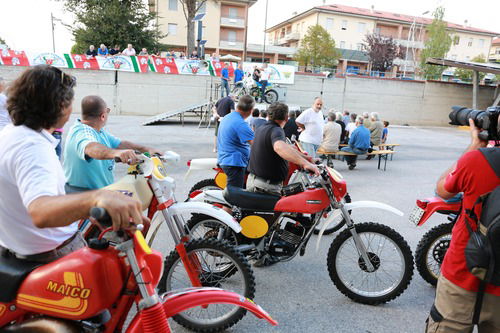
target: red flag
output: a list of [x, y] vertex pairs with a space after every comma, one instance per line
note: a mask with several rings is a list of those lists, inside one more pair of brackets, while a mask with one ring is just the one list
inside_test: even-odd
[[169, 57], [170, 58], [165, 58], [154, 56], [153, 55], [151, 60], [152, 62], [156, 72], [160, 73], [171, 74], [179, 74], [177, 66], [174, 59]]
[[71, 55], [73, 62], [74, 68], [83, 69], [99, 70], [100, 68], [97, 60], [95, 57], [84, 55], [71, 54]]
[[142, 73], [144, 73], [148, 71], [148, 60], [149, 56], [137, 56], [137, 58], [141, 74]]
[[3, 50], [0, 54], [0, 56], [4, 65], [17, 66], [30, 66], [29, 60], [28, 59], [24, 51]]

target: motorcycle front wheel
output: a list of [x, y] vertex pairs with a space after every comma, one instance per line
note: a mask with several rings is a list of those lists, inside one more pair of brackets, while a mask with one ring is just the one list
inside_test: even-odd
[[354, 241], [351, 231], [347, 229], [340, 233], [333, 241], [328, 252], [327, 264], [329, 273], [333, 283], [343, 294], [356, 302], [373, 305], [385, 303], [394, 299], [403, 293], [410, 283], [413, 273], [413, 257], [409, 246], [399, 233], [385, 225], [370, 222], [355, 224], [355, 229], [366, 250], [374, 270], [370, 272]]
[[432, 228], [421, 239], [417, 246], [415, 254], [415, 264], [419, 273], [424, 280], [433, 286], [437, 286], [437, 281], [440, 274], [440, 268], [451, 242], [451, 234], [454, 223], [445, 223]]
[[274, 103], [278, 101], [278, 94], [275, 90], [271, 89], [265, 92], [265, 94], [264, 98], [267, 103], [270, 104]]
[[[246, 258], [239, 252], [233, 249], [229, 243], [213, 239], [195, 239], [185, 244], [188, 256], [199, 263], [197, 272], [203, 287], [214, 287], [232, 291], [251, 299], [255, 297], [255, 278]], [[181, 325], [196, 332], [217, 332], [225, 330], [234, 325], [246, 315], [246, 310], [237, 306], [228, 304], [211, 304], [211, 305], [192, 308], [174, 316], [174, 320]], [[158, 286], [160, 294], [173, 290], [193, 287], [178, 252], [174, 250], [164, 261], [164, 272]]]

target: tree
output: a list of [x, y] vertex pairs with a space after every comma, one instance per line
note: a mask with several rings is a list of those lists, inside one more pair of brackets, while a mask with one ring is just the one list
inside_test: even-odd
[[102, 43], [109, 46], [113, 46], [118, 43], [124, 49], [128, 43], [132, 43], [137, 50], [144, 47], [153, 52], [157, 51], [163, 46], [158, 42], [164, 35], [160, 34], [158, 27], [155, 23], [156, 13], [150, 13], [144, 1], [140, 0], [109, 0], [105, 1], [97, 0], [64, 0], [66, 10], [74, 14], [76, 18], [74, 25], [67, 25], [72, 32], [76, 43], [71, 50], [77, 53], [83, 53], [92, 44], [98, 47]]
[[308, 30], [301, 43], [300, 47], [294, 55], [294, 59], [299, 62], [299, 65], [304, 65], [307, 70], [307, 65], [332, 68], [337, 65], [340, 54], [335, 47], [335, 42], [328, 32], [320, 25], [316, 25], [308, 28]]
[[452, 43], [452, 39], [446, 29], [448, 24], [443, 20], [445, 9], [442, 7], [438, 7], [433, 13], [434, 18], [432, 23], [428, 27], [428, 38], [425, 42], [425, 45], [420, 57], [420, 68], [426, 78], [428, 77], [435, 78], [440, 78], [441, 74], [445, 70], [445, 66], [430, 65], [426, 63], [427, 58], [431, 57], [438, 58], [444, 58], [450, 48]]
[[369, 57], [372, 64], [372, 70], [384, 72], [392, 68], [393, 63], [394, 59], [399, 58], [404, 58], [404, 51], [395, 43], [391, 37], [384, 37], [374, 33], [374, 34], [367, 34], [364, 40], [363, 49], [367, 52]]
[[195, 47], [195, 23], [193, 20], [200, 9], [208, 0], [180, 0], [183, 8], [184, 15], [186, 19], [187, 25], [187, 55], [191, 54]]
[[[468, 70], [461, 68], [456, 68], [454, 75], [456, 77], [463, 81], [468, 81], [468, 82], [472, 81], [473, 72], [472, 70]], [[486, 58], [485, 56], [481, 54], [471, 59], [471, 62], [484, 63], [486, 62]], [[479, 72], [479, 81], [483, 80], [486, 74], [487, 73]]]

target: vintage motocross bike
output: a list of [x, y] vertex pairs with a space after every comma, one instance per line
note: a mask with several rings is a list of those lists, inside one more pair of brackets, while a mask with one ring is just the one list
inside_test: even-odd
[[[107, 332], [170, 332], [168, 318], [194, 307], [213, 306], [218, 303], [223, 304], [232, 304], [249, 310], [259, 318], [263, 318], [275, 325], [276, 323], [265, 311], [248, 299], [235, 293], [215, 288], [194, 288], [158, 295], [156, 288], [162, 272], [162, 255], [148, 246], [140, 230], [143, 225], [137, 225], [137, 231], [133, 232], [120, 230], [113, 244], [104, 238], [90, 240], [89, 245], [51, 263], [43, 265], [38, 263], [22, 261], [7, 252], [0, 256], [0, 281], [2, 285], [0, 292], [0, 331], [5, 332]], [[90, 215], [100, 223], [110, 227], [111, 223], [108, 213], [102, 208], [93, 208]], [[132, 307], [137, 309], [128, 327], [124, 330], [124, 324]]]
[[462, 202], [460, 196], [450, 200], [444, 200], [438, 197], [433, 197], [415, 201], [416, 205], [409, 217], [410, 222], [417, 226], [421, 226], [426, 223], [431, 216], [435, 213], [446, 215], [450, 222], [437, 225], [424, 234], [417, 246], [415, 254], [415, 262], [417, 270], [424, 280], [436, 287], [440, 272], [440, 268], [450, 244], [451, 240], [452, 229], [460, 214]]
[[300, 183], [292, 184], [285, 188], [283, 197], [245, 191], [239, 188], [229, 187], [224, 190], [206, 190], [191, 199], [193, 200], [231, 207], [234, 215], [242, 227], [241, 234], [234, 233], [224, 222], [201, 214], [193, 216], [188, 223], [189, 231], [196, 237], [226, 239], [249, 256], [258, 260], [271, 255], [275, 261], [289, 261], [298, 254], [303, 255], [315, 227], [329, 208], [332, 212], [318, 234], [317, 250], [324, 231], [340, 214], [348, 226], [333, 241], [328, 252], [327, 265], [330, 276], [335, 286], [345, 295], [355, 301], [367, 304], [378, 304], [390, 301], [400, 295], [409, 285], [413, 272], [413, 259], [411, 251], [405, 240], [394, 230], [384, 225], [372, 222], [355, 224], [348, 211], [359, 208], [379, 208], [403, 216], [402, 212], [388, 205], [372, 201], [363, 201], [346, 203], [342, 200], [347, 192], [346, 182], [338, 172], [331, 168], [319, 164], [320, 176], [313, 177], [304, 172], [310, 179], [306, 188]]
[[264, 95], [263, 97], [261, 92], [262, 84], [252, 79], [252, 75], [248, 72], [238, 86], [237, 84], [233, 90], [232, 93], [238, 97], [238, 98], [245, 95], [250, 95], [256, 99], [260, 98], [267, 103], [271, 104], [278, 101], [279, 96], [276, 90], [272, 89], [273, 86], [269, 81]]
[[[143, 210], [147, 210], [147, 216], [153, 221], [143, 229], [149, 247], [158, 238], [154, 247], [165, 249], [165, 239], [159, 239], [161, 228], [168, 229], [176, 248], [165, 258], [163, 274], [158, 286], [160, 293], [187, 287], [216, 287], [230, 289], [252, 300], [255, 294], [255, 278], [246, 258], [227, 243], [212, 239], [193, 239], [186, 231], [183, 215], [201, 213], [224, 221], [237, 233], [241, 232], [241, 227], [232, 216], [221, 209], [205, 203], [195, 202], [176, 202], [174, 194], [176, 181], [166, 175], [165, 163], [174, 163], [179, 160], [179, 155], [173, 152], [168, 152], [163, 156], [138, 155], [139, 163], [129, 167], [128, 174], [117, 182], [104, 189], [121, 192], [141, 202]], [[218, 305], [193, 309], [177, 314], [174, 318], [178, 323], [190, 329], [201, 332], [222, 330], [235, 324], [247, 313], [245, 309], [230, 305]], [[94, 224], [82, 221], [80, 227], [86, 239], [97, 238], [102, 231]], [[107, 233], [108, 240], [112, 240], [114, 233]]]
[[[215, 176], [197, 182], [189, 191], [187, 202], [205, 190], [214, 190], [225, 189], [227, 184], [227, 176], [217, 162], [217, 158], [200, 158], [198, 159], [192, 159], [187, 162], [188, 170], [184, 178], [187, 179], [190, 173], [194, 171], [207, 171], [211, 170], [215, 171]], [[300, 172], [300, 167], [293, 163], [288, 163], [288, 174], [284, 182], [284, 185], [293, 184], [299, 182], [303, 184], [306, 188], [308, 185], [308, 178], [303, 176], [305, 175]], [[330, 223], [328, 227], [324, 230], [324, 234], [327, 235], [340, 230], [345, 223], [344, 219], [339, 215], [335, 220]], [[331, 213], [331, 209], [327, 209], [319, 223], [314, 228], [314, 234], [318, 234], [324, 223]], [[346, 203], [351, 203], [351, 198], [348, 192], [342, 199]]]

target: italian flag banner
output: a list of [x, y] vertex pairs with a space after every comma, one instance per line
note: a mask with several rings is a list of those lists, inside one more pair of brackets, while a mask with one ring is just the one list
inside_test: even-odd
[[68, 68], [87, 69], [95, 70], [99, 70], [100, 68], [98, 62], [96, 58], [91, 56], [75, 54], [64, 54], [64, 56], [68, 65]]
[[119, 56], [105, 57], [96, 57], [98, 62], [100, 70], [115, 70], [131, 72], [146, 72], [148, 67], [147, 56], [129, 56], [117, 55]]
[[175, 59], [171, 58], [165, 58], [154, 56], [152, 56], [149, 62], [149, 67], [150, 71], [158, 73], [169, 74], [179, 74]]
[[4, 49], [0, 54], [1, 61], [3, 65], [10, 66], [30, 66], [30, 64], [27, 56], [25, 52], [23, 51], [16, 51]]

